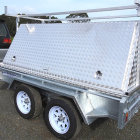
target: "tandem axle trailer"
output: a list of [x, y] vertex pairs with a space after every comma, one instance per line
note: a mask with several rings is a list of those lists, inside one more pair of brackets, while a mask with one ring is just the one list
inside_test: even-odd
[[[2, 73], [2, 80], [9, 83], [9, 87], [15, 90], [14, 102], [18, 112], [24, 119], [30, 119], [39, 115], [42, 109], [42, 103], [45, 104], [44, 116], [45, 114], [45, 122], [51, 132], [60, 139], [69, 139], [77, 135], [80, 130], [82, 121], [83, 122], [89, 125], [98, 118], [110, 118], [118, 121], [118, 128], [122, 129], [140, 109], [140, 81], [139, 77], [140, 73], [140, 24], [139, 20], [120, 21], [94, 22], [91, 21], [95, 19], [103, 19], [126, 18], [139, 17], [139, 8], [140, 4], [137, 0], [133, 6], [127, 6], [77, 11], [55, 13], [51, 13], [27, 15], [17, 15], [17, 25], [20, 18], [34, 19], [35, 20], [46, 21], [46, 19], [33, 18], [36, 16], [47, 16], [77, 13], [83, 13], [121, 10], [130, 9], [137, 9], [137, 15], [126, 15], [106, 17], [90, 18], [90, 22], [82, 23], [72, 23], [36, 24], [26, 24], [20, 25], [12, 44], [5, 57], [2, 63], [0, 63], [0, 69]], [[66, 20], [86, 20], [79, 18], [78, 19], [64, 19]], [[51, 21], [54, 19], [47, 19], [47, 21]], [[65, 20], [63, 19], [56, 19], [59, 20]]]

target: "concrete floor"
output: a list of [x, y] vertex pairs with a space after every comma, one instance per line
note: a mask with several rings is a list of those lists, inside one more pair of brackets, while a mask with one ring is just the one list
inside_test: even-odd
[[[8, 90], [6, 90], [6, 85], [2, 82], [0, 82], [0, 112], [1, 110], [0, 117], [0, 140], [57, 140], [57, 138], [52, 135], [49, 131], [45, 125], [43, 118], [43, 112], [38, 118], [31, 120], [26, 120], [20, 117], [16, 111], [13, 102], [13, 92]], [[88, 126], [84, 124], [83, 125], [81, 132], [79, 134], [75, 139], [76, 140], [139, 140], [140, 138], [140, 112], [135, 115], [135, 116], [127, 126], [122, 130], [117, 129], [117, 122], [109, 119], [99, 119], [92, 124], [92, 125]]]

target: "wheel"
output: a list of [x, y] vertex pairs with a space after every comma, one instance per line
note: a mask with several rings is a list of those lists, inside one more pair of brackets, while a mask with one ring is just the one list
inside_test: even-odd
[[20, 116], [26, 119], [29, 119], [34, 118], [40, 115], [42, 108], [42, 104], [41, 97], [38, 91], [31, 87], [26, 85], [21, 85], [19, 86], [18, 86], [15, 92], [14, 99], [14, 101], [16, 109]]
[[71, 102], [65, 99], [52, 99], [47, 105], [45, 109], [44, 117], [45, 121], [46, 124], [49, 130], [57, 137], [61, 139], [69, 139], [76, 136], [79, 132], [81, 128], [81, 121], [77, 112]]

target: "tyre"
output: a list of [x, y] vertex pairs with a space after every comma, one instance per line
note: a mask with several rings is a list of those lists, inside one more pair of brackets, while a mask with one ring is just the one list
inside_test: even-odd
[[77, 112], [71, 102], [65, 99], [52, 99], [47, 105], [45, 109], [44, 116], [45, 122], [49, 130], [57, 137], [61, 139], [69, 139], [76, 136], [79, 132], [81, 128], [81, 121]]
[[38, 91], [31, 87], [26, 85], [21, 85], [19, 86], [18, 86], [15, 92], [14, 97], [14, 101], [16, 109], [20, 116], [26, 119], [29, 119], [34, 118], [40, 115], [42, 108], [42, 104], [41, 97]]

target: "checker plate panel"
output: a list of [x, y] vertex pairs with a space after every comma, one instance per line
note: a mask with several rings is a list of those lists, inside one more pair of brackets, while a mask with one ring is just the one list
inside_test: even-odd
[[[87, 23], [65, 24], [39, 24], [21, 25], [7, 54], [3, 62], [5, 66], [14, 69], [21, 71], [22, 67], [24, 69], [30, 70], [30, 73], [37, 73], [44, 76], [43, 77], [56, 79], [62, 81], [66, 83], [77, 84], [83, 86], [87, 86], [90, 88], [94, 88], [95, 86], [101, 88], [113, 89], [119, 91], [123, 91], [122, 87], [123, 81], [125, 77], [123, 76], [128, 76], [128, 82], [129, 80], [129, 73], [126, 74], [126, 68], [128, 67], [131, 74], [131, 63], [128, 64], [128, 54], [132, 55], [130, 59], [133, 59], [133, 53], [137, 44], [138, 33], [135, 33], [136, 36], [134, 40], [132, 40], [136, 26], [136, 22], [108, 22], [106, 23]], [[130, 48], [131, 47], [133, 52], [130, 53]], [[13, 57], [14, 55], [16, 58], [13, 62]]]

